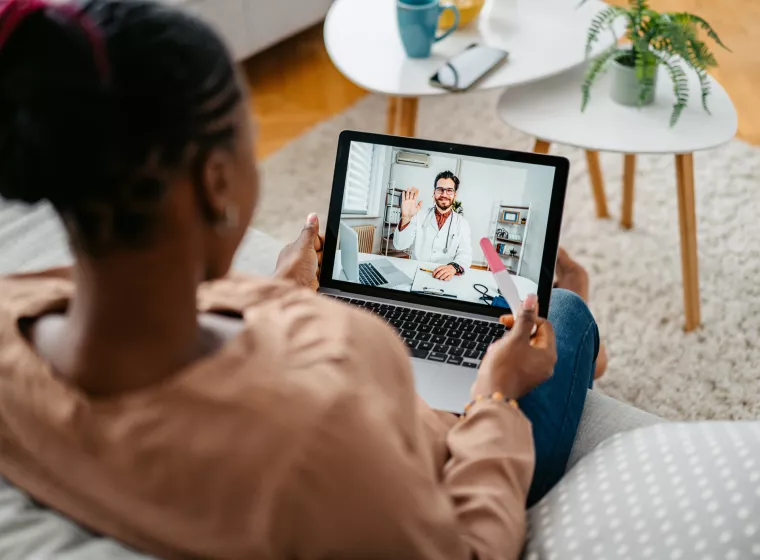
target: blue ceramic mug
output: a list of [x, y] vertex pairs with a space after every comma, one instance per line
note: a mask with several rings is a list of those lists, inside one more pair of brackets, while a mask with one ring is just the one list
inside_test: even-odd
[[[397, 11], [400, 36], [407, 55], [411, 58], [426, 58], [430, 56], [432, 45], [443, 39], [456, 30], [459, 22], [459, 12], [454, 5], [440, 5], [438, 0], [397, 0]], [[453, 10], [455, 18], [454, 26], [437, 36], [436, 34], [439, 17], [445, 10]]]

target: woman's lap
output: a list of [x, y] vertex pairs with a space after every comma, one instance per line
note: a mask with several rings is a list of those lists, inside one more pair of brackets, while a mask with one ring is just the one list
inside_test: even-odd
[[583, 410], [587, 391], [592, 386], [596, 359], [599, 348], [599, 338], [597, 326], [589, 309], [580, 297], [566, 290], [554, 289], [552, 295], [549, 317], [555, 331], [558, 357], [552, 378], [521, 399], [519, 403], [522, 410], [532, 423], [536, 457], [536, 466], [528, 500], [528, 507], [537, 502], [559, 481], [565, 471]]

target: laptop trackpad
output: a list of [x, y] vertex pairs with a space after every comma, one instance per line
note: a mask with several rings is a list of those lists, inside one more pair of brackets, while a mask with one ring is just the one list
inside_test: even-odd
[[451, 412], [462, 413], [466, 404], [470, 401], [470, 389], [477, 375], [477, 370], [415, 359], [412, 360], [416, 391], [431, 408]]

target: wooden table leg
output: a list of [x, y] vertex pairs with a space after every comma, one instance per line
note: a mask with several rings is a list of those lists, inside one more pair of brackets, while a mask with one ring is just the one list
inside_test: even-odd
[[636, 155], [627, 153], [624, 157], [624, 163], [623, 186], [621, 212], [621, 226], [626, 229], [631, 229], [633, 226], [633, 215], [634, 193], [636, 159]]
[[685, 328], [687, 332], [692, 331], [699, 327], [701, 322], [698, 262], [697, 230], [694, 185], [693, 154], [678, 154], [676, 158], [677, 188], [681, 245], [682, 267], [685, 319]]
[[599, 153], [595, 151], [586, 150], [587, 165], [594, 198], [595, 202], [597, 217], [602, 218], [609, 218], [609, 214], [604, 187], [604, 183], [599, 161]]
[[548, 154], [550, 147], [550, 143], [540, 139], [536, 139], [533, 151], [534, 153], [543, 154]]
[[386, 133], [389, 135], [395, 135], [397, 130], [398, 122], [398, 117], [399, 99], [395, 97], [388, 97], [387, 119], [386, 128]]
[[418, 105], [418, 98], [403, 98], [399, 100], [400, 108], [400, 116], [397, 133], [402, 136], [413, 137], [416, 135], [416, 125]]

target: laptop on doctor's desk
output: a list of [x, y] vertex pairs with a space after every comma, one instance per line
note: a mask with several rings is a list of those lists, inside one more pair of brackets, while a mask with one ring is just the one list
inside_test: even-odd
[[[320, 280], [320, 293], [374, 313], [395, 329], [408, 346], [412, 359], [416, 390], [432, 408], [462, 413], [481, 361], [489, 344], [506, 332], [498, 317], [511, 311], [493, 302], [499, 294], [473, 277], [482, 278], [485, 259], [478, 242], [484, 237], [491, 239], [507, 268], [522, 278], [522, 284], [537, 286], [541, 317], [548, 314], [569, 166], [567, 159], [552, 156], [350, 131], [344, 131], [339, 138]], [[469, 300], [395, 289], [414, 281], [387, 258], [376, 256], [360, 258], [357, 233], [340, 220], [347, 217], [359, 218], [363, 210], [369, 223], [375, 223], [387, 249], [399, 225], [387, 216], [398, 216], [399, 199], [393, 196], [409, 188], [416, 188], [423, 212], [430, 212], [435, 204], [444, 215], [447, 211], [441, 190], [435, 191], [437, 177], [448, 170], [458, 177], [455, 199], [461, 203], [461, 217], [468, 221], [471, 232], [470, 239], [461, 238], [460, 242], [470, 242], [473, 266], [456, 279], [456, 284], [484, 294], [482, 298]], [[340, 266], [336, 266], [339, 233], [341, 239]], [[356, 199], [364, 203], [357, 210]], [[450, 258], [459, 252], [453, 247]], [[402, 157], [412, 152], [416, 158]]]
[[383, 288], [392, 288], [396, 286], [412, 282], [410, 278], [386, 259], [378, 259], [373, 263], [367, 262], [359, 263], [359, 242], [357, 232], [341, 221], [339, 229], [341, 252], [342, 279], [355, 283], [359, 283], [364, 285]]

